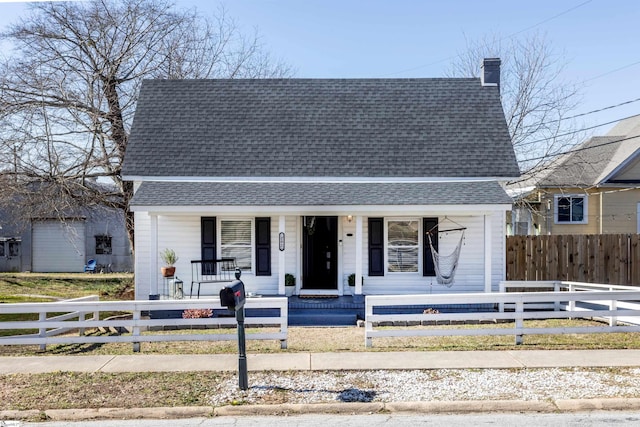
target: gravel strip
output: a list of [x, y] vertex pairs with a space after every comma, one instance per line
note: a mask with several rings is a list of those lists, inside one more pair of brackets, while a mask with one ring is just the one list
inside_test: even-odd
[[550, 369], [493, 369], [471, 370], [442, 369], [438, 370], [384, 371], [268, 372], [249, 373], [249, 390], [243, 391], [239, 390], [236, 376], [221, 384], [211, 395], [211, 404], [215, 406], [245, 404], [364, 402], [448, 401], [481, 400], [502, 400], [506, 399], [532, 401], [566, 399], [579, 399], [625, 397], [640, 397], [640, 368], [600, 368], [596, 369], [578, 368], [567, 369], [554, 368]]

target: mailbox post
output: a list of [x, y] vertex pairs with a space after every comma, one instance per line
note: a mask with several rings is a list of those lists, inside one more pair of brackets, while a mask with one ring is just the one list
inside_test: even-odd
[[239, 280], [235, 280], [230, 286], [223, 288], [220, 292], [220, 299], [221, 305], [226, 307], [230, 310], [235, 311], [236, 320], [237, 320], [238, 341], [239, 361], [238, 368], [239, 388], [242, 390], [248, 390], [248, 379], [246, 353], [246, 344], [244, 324], [245, 316], [244, 308], [245, 300], [245, 290], [243, 282]]

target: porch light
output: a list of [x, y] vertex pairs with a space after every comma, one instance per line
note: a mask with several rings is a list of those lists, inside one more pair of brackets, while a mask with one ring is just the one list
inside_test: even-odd
[[353, 215], [347, 215], [347, 219], [349, 223], [351, 223], [353, 219]]

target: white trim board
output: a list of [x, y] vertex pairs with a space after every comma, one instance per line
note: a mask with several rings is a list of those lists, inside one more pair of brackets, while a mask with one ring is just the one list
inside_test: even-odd
[[251, 214], [259, 212], [275, 215], [314, 215], [322, 214], [339, 216], [361, 214], [371, 215], [376, 214], [397, 213], [403, 215], [418, 215], [423, 216], [427, 214], [459, 214], [480, 215], [501, 211], [511, 210], [512, 204], [484, 204], [480, 205], [369, 205], [347, 206], [340, 205], [324, 206], [226, 206], [205, 205], [197, 206], [131, 206], [130, 210], [134, 212], [146, 212], [158, 214], [208, 214], [212, 212], [217, 212], [227, 214]]
[[223, 183], [433, 183], [456, 182], [469, 182], [508, 181], [520, 178], [521, 177], [315, 177], [311, 176], [283, 177], [223, 177], [173, 176], [135, 176], [123, 176], [123, 180], [127, 181], [142, 182], [194, 182]]

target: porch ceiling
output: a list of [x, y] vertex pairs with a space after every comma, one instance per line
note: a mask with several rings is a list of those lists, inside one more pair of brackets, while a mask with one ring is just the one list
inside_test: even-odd
[[400, 206], [433, 205], [486, 205], [511, 204], [512, 200], [498, 182], [492, 181], [477, 181], [475, 182], [437, 182], [371, 183], [354, 182], [348, 183], [331, 182], [325, 183], [301, 182], [263, 182], [259, 183], [243, 182], [143, 182], [135, 194], [131, 202], [131, 207], [142, 206], [156, 207], [165, 206], [351, 206]]

